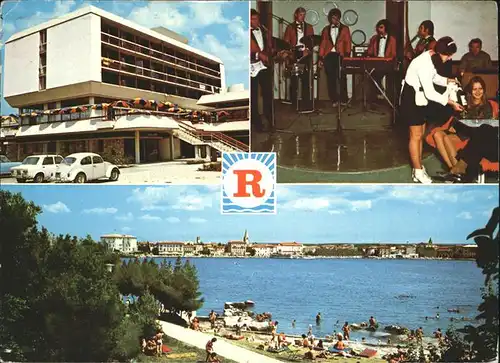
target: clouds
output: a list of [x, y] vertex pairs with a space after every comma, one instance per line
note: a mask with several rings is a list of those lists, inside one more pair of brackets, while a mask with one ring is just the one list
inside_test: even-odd
[[138, 204], [141, 211], [163, 211], [170, 210], [201, 211], [205, 209], [209, 209], [213, 207], [216, 198], [218, 198], [219, 193], [215, 192], [211, 188], [190, 186], [169, 186], [167, 187], [155, 187], [137, 188], [132, 191], [132, 195], [126, 199], [129, 203]]
[[113, 214], [117, 213], [118, 210], [117, 209], [113, 207], [104, 208], [100, 207], [96, 207], [98, 208], [85, 209], [81, 212], [87, 214], [95, 214], [102, 215], [109, 214]]
[[472, 219], [472, 214], [470, 212], [464, 211], [460, 213], [457, 216], [457, 218], [469, 220]]
[[57, 203], [47, 205], [43, 205], [43, 210], [44, 210], [50, 213], [56, 213], [54, 214], [61, 213], [70, 213], [71, 211], [66, 205], [66, 204], [60, 201], [56, 202]]
[[[22, 7], [27, 5], [22, 4], [20, 9], [17, 7], [18, 3], [15, 4], [10, 11], [9, 10], [4, 18], [4, 31], [10, 35], [13, 33], [35, 26], [68, 13], [76, 9], [77, 4], [75, 0], [57, 0], [44, 7], [48, 10], [40, 11], [29, 11], [29, 9], [23, 9]], [[18, 16], [14, 10], [22, 11], [23, 16]], [[48, 9], [48, 6], [53, 6], [52, 9]]]

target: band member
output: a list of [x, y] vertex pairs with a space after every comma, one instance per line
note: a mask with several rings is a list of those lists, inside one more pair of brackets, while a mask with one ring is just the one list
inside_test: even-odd
[[367, 54], [370, 57], [396, 58], [396, 40], [394, 36], [390, 35], [390, 25], [388, 19], [383, 19], [378, 21], [376, 25], [376, 34], [370, 39]]
[[348, 27], [340, 23], [341, 15], [341, 11], [337, 8], [329, 10], [328, 17], [329, 24], [322, 30], [320, 47], [319, 52], [319, 66], [322, 67], [324, 65], [327, 78], [329, 96], [335, 108], [340, 100], [342, 105], [347, 103], [347, 78], [345, 73], [342, 71], [339, 78], [339, 74], [341, 62], [341, 57], [346, 57], [350, 55], [351, 49], [351, 35]]
[[[310, 68], [312, 58], [309, 50], [304, 43], [301, 42], [302, 38], [306, 36], [310, 36], [314, 35], [314, 31], [313, 26], [305, 22], [306, 10], [302, 7], [298, 7], [294, 13], [294, 22], [288, 25], [285, 31], [284, 39], [291, 47], [295, 47], [294, 55], [296, 60], [301, 60], [300, 62], [307, 65], [305, 66]], [[302, 82], [302, 98], [303, 102], [309, 99], [309, 73], [307, 69], [300, 77]], [[298, 77], [292, 77], [291, 80], [290, 91], [292, 104], [297, 101]]]
[[[255, 77], [251, 77], [251, 123], [252, 129], [259, 131], [264, 131], [264, 125], [259, 114], [258, 100], [259, 98], [259, 84], [261, 89], [263, 105], [263, 112], [269, 127], [272, 120], [272, 104], [273, 100], [272, 89], [272, 74], [269, 68], [261, 70]], [[270, 42], [267, 33], [260, 23], [260, 15], [255, 9], [251, 9], [251, 23], [250, 56], [251, 63], [256, 63], [261, 62], [267, 67], [269, 67], [269, 63], [272, 52]]]
[[429, 50], [434, 49], [435, 45], [436, 45], [436, 41], [434, 37], [434, 23], [430, 20], [424, 20], [420, 25], [418, 29], [418, 34], [419, 40], [414, 50], [411, 45], [412, 44], [408, 44], [409, 49], [407, 49], [406, 53], [406, 57], [411, 60], [417, 57], [425, 51]]
[[[390, 25], [388, 19], [383, 19], [378, 21], [375, 28], [377, 33], [370, 39], [367, 54], [370, 57], [378, 57], [394, 59], [396, 56], [396, 38], [390, 34]], [[384, 74], [374, 71], [372, 74], [372, 76], [382, 89], [381, 85]]]
[[409, 149], [412, 167], [412, 177], [413, 181], [425, 184], [429, 184], [433, 182], [426, 172], [422, 164], [422, 156], [423, 138], [426, 122], [432, 109], [430, 102], [434, 102], [438, 104], [442, 107], [449, 105], [456, 111], [464, 111], [461, 105], [449, 98], [448, 93], [440, 94], [435, 89], [434, 84], [445, 86], [449, 83], [457, 82], [455, 79], [446, 78], [438, 74], [434, 64], [439, 62], [444, 63], [448, 61], [457, 50], [457, 46], [451, 37], [443, 37], [438, 40], [434, 50], [426, 51], [412, 61], [409, 66], [403, 84], [401, 96], [401, 114], [404, 120], [408, 123], [410, 132]]

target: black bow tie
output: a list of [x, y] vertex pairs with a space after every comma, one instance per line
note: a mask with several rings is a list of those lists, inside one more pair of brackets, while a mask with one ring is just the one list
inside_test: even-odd
[[380, 36], [380, 39], [386, 39], [386, 36]]
[[331, 28], [333, 29], [334, 28], [338, 28], [338, 26], [336, 25], [332, 25]]
[[260, 28], [252, 28], [252, 31], [260, 31]]

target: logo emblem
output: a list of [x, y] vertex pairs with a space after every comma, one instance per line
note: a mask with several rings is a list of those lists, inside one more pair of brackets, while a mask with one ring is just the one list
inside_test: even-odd
[[276, 214], [276, 153], [263, 153], [223, 153], [222, 158], [222, 181], [221, 210], [222, 214]]

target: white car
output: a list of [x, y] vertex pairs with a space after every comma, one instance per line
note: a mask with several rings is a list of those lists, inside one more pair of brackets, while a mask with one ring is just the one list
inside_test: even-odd
[[59, 164], [63, 161], [63, 157], [59, 155], [33, 155], [25, 158], [21, 165], [11, 168], [11, 176], [16, 179], [18, 183], [23, 183], [29, 180], [33, 180], [36, 183], [41, 183], [47, 181], [49, 181], [55, 177], [57, 166]]
[[55, 180], [61, 182], [65, 182], [84, 183], [91, 180], [96, 180], [106, 178], [112, 181], [118, 180], [120, 172], [118, 167], [108, 162], [105, 162], [100, 155], [93, 153], [84, 152], [86, 153], [76, 153], [67, 156], [58, 167], [55, 176]]

